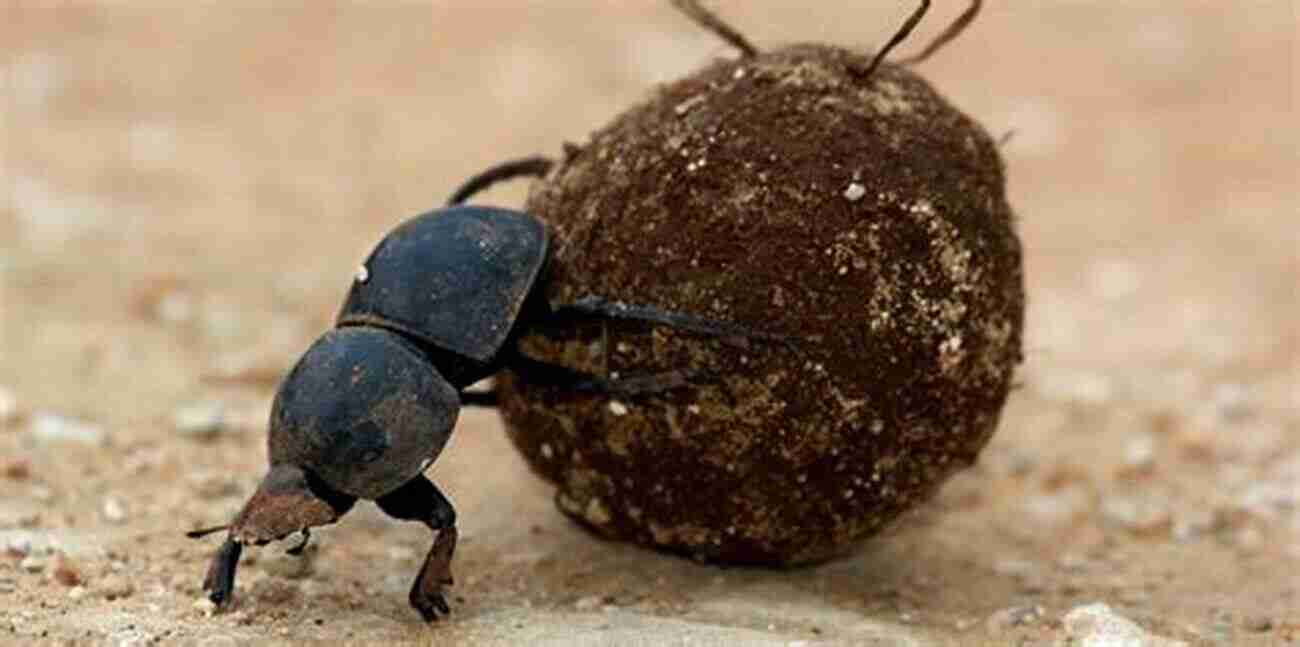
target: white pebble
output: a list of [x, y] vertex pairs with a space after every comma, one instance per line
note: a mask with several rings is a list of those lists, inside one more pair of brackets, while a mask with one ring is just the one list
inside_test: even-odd
[[1155, 438], [1153, 434], [1146, 432], [1134, 436], [1127, 440], [1124, 447], [1124, 461], [1126, 466], [1131, 469], [1144, 470], [1149, 468], [1154, 464], [1155, 452]]
[[226, 414], [224, 405], [219, 402], [200, 402], [179, 408], [173, 413], [172, 420], [174, 429], [181, 434], [197, 438], [211, 438], [219, 434], [225, 428]]
[[17, 399], [12, 391], [3, 386], [0, 386], [0, 424], [5, 424], [17, 417], [18, 409], [18, 404]]
[[33, 417], [29, 426], [29, 431], [37, 440], [51, 442], [69, 441], [95, 445], [101, 445], [105, 439], [105, 433], [99, 425], [66, 417], [59, 414], [44, 412], [37, 412]]
[[843, 197], [850, 202], [856, 202], [866, 195], [866, 189], [861, 183], [853, 182], [847, 186], [843, 193]]
[[628, 407], [619, 401], [609, 401], [608, 408], [611, 413], [616, 416], [622, 416], [628, 414]]
[[125, 521], [127, 517], [126, 511], [120, 500], [110, 497], [105, 499], [102, 505], [102, 514], [105, 520], [111, 523], [119, 524]]
[[21, 557], [25, 557], [32, 552], [33, 545], [30, 537], [26, 536], [15, 536], [10, 538], [6, 545], [6, 551]]
[[1076, 607], [1064, 616], [1063, 622], [1067, 636], [1071, 639], [1070, 643], [1082, 647], [1171, 647], [1185, 643], [1150, 634], [1131, 621], [1117, 614], [1105, 603], [1098, 602]]
[[193, 318], [194, 312], [194, 303], [190, 294], [183, 291], [173, 291], [164, 295], [157, 303], [155, 307], [155, 315], [162, 321], [175, 324], [187, 322]]

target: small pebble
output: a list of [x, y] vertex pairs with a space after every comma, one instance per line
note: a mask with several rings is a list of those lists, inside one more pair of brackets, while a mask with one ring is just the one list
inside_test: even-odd
[[88, 591], [84, 586], [77, 585], [70, 588], [67, 594], [67, 597], [72, 600], [79, 600], [83, 598], [87, 595]]
[[195, 307], [193, 296], [187, 291], [183, 290], [174, 290], [160, 296], [154, 306], [154, 315], [160, 320], [168, 323], [177, 324], [189, 321], [193, 318]]
[[601, 600], [600, 596], [591, 595], [593, 596], [586, 596], [577, 600], [574, 604], [574, 608], [579, 611], [593, 611], [601, 605]]
[[993, 564], [993, 571], [999, 575], [1015, 577], [1022, 577], [1030, 574], [1035, 571], [1034, 563], [1027, 560], [1012, 558], [1007, 558], [999, 560]]
[[1222, 422], [1240, 422], [1250, 417], [1253, 412], [1248, 392], [1242, 385], [1229, 383], [1218, 385], [1211, 396], [1212, 405], [1217, 416]]
[[1272, 618], [1267, 616], [1253, 615], [1245, 618], [1242, 625], [1249, 631], [1259, 633], [1270, 631], [1274, 625]]
[[1044, 614], [1044, 608], [1039, 605], [1027, 605], [1006, 608], [995, 612], [985, 621], [988, 632], [995, 635], [1003, 633], [1011, 628], [1036, 623]]
[[105, 433], [100, 425], [66, 417], [59, 414], [47, 412], [39, 412], [34, 414], [29, 424], [29, 433], [40, 442], [60, 442], [65, 441], [82, 443], [92, 445], [102, 445], [106, 438]]
[[1166, 647], [1185, 646], [1185, 643], [1154, 635], [1147, 632], [1130, 620], [1116, 613], [1105, 603], [1097, 602], [1076, 607], [1064, 616], [1063, 623], [1070, 644], [1080, 647]]
[[172, 421], [175, 431], [181, 435], [197, 439], [211, 439], [221, 434], [226, 427], [226, 408], [221, 402], [199, 402], [179, 408], [173, 413]]
[[46, 560], [43, 559], [34, 555], [29, 555], [20, 561], [19, 565], [22, 570], [29, 573], [38, 573], [44, 570], [46, 566]]
[[215, 613], [216, 609], [215, 603], [205, 596], [198, 599], [193, 603], [192, 608], [207, 617], [211, 616]]
[[628, 409], [626, 405], [616, 400], [611, 400], [608, 405], [608, 408], [611, 413], [616, 416], [622, 416], [628, 414]]
[[6, 544], [5, 551], [9, 554], [16, 557], [25, 557], [31, 553], [33, 546], [31, 538], [27, 536], [16, 536], [10, 538]]
[[866, 195], [866, 189], [862, 184], [855, 182], [849, 184], [843, 193], [843, 197], [850, 202], [856, 202]]
[[4, 386], [0, 386], [0, 424], [6, 424], [17, 418], [18, 412], [18, 403], [16, 395], [10, 390]]
[[6, 463], [3, 470], [3, 476], [8, 479], [18, 481], [29, 479], [32, 472], [30, 462], [24, 459], [15, 459]]
[[102, 579], [96, 588], [100, 595], [101, 595], [109, 601], [128, 597], [135, 591], [132, 582], [125, 576], [120, 574], [113, 574]]
[[1186, 542], [1201, 537], [1214, 528], [1218, 522], [1218, 516], [1213, 509], [1194, 509], [1190, 510], [1182, 510], [1175, 514], [1170, 531], [1171, 539], [1178, 542]]
[[117, 498], [109, 497], [104, 500], [101, 510], [103, 516], [106, 521], [116, 524], [120, 524], [126, 521], [127, 515], [124, 505]]
[[1124, 445], [1124, 464], [1127, 469], [1134, 472], [1147, 472], [1151, 470], [1155, 461], [1155, 436], [1147, 431], [1131, 437]]
[[1107, 498], [1101, 505], [1102, 516], [1109, 522], [1137, 534], [1150, 534], [1171, 527], [1172, 516], [1167, 503], [1154, 497], [1122, 497]]
[[16, 590], [16, 583], [13, 579], [9, 578], [0, 577], [0, 594], [5, 594], [10, 593]]

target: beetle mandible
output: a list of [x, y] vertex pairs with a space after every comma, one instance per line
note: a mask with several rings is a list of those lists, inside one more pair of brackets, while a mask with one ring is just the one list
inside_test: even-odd
[[545, 224], [524, 212], [462, 203], [493, 183], [511, 178], [544, 176], [554, 163], [544, 156], [502, 163], [470, 179], [450, 197], [447, 207], [413, 217], [383, 237], [358, 271], [333, 328], [316, 340], [282, 381], [272, 404], [268, 434], [269, 472], [231, 523], [186, 533], [192, 538], [227, 529], [227, 537], [213, 558], [202, 586], [220, 610], [231, 603], [237, 565], [244, 545], [261, 545], [301, 532], [303, 542], [288, 551], [297, 554], [306, 546], [310, 528], [336, 522], [360, 499], [373, 500], [388, 516], [426, 524], [437, 536], [409, 592], [409, 603], [428, 621], [449, 612], [443, 590], [452, 583], [451, 563], [457, 540], [456, 513], [450, 501], [423, 473], [445, 446], [462, 405], [493, 406], [494, 394], [465, 388], [506, 368], [579, 391], [632, 395], [668, 390], [687, 384], [692, 375], [687, 370], [612, 380], [525, 357], [514, 343], [526, 332], [562, 329], [584, 319], [622, 319], [656, 324], [705, 335], [782, 340], [742, 326], [593, 296], [556, 307], [545, 301], [549, 237]]

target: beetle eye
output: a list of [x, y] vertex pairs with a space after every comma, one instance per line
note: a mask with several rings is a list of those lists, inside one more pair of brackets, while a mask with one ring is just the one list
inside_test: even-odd
[[367, 463], [373, 462], [378, 459], [381, 455], [380, 451], [376, 449], [369, 449], [364, 452], [361, 457], [361, 461]]

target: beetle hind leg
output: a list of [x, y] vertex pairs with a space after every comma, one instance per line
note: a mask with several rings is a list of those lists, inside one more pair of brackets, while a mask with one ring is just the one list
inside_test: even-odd
[[409, 603], [428, 622], [451, 612], [445, 597], [445, 588], [453, 584], [451, 564], [457, 542], [456, 513], [450, 502], [432, 482], [421, 474], [397, 489], [375, 501], [386, 514], [397, 519], [422, 522], [436, 533], [436, 537], [409, 593]]

